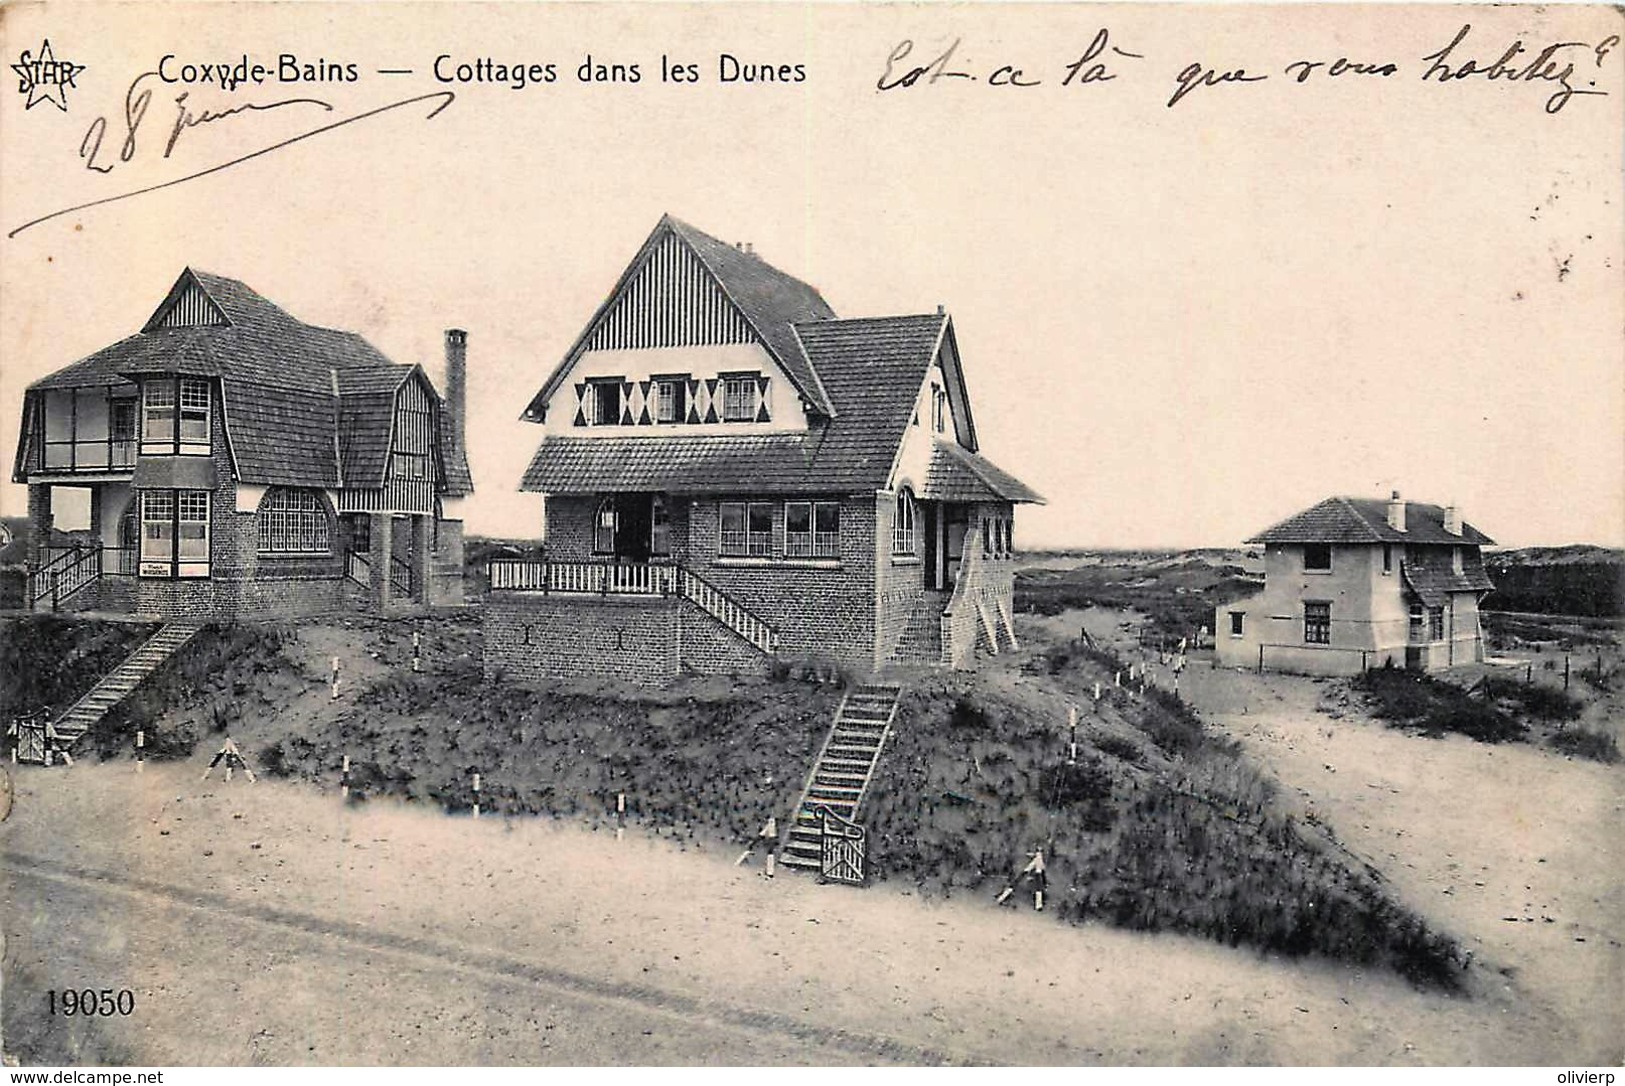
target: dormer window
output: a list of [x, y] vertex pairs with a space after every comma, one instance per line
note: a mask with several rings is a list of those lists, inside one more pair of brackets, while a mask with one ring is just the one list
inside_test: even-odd
[[723, 422], [749, 422], [755, 420], [758, 410], [758, 373], [743, 373], [722, 375], [723, 404]]
[[210, 422], [211, 396], [209, 380], [196, 378], [155, 377], [142, 381], [143, 414], [141, 452], [148, 455], [208, 455], [210, 451]]

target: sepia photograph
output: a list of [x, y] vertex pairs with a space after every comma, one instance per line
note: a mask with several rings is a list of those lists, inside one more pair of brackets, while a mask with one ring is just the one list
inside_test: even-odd
[[121, 2], [0, 3], [0, 456], [0, 1059], [10, 1082], [199, 1083], [238, 1069], [580, 1069], [852, 1067], [1530, 1069], [1519, 1081], [1610, 1086], [1625, 1050], [1625, 48], [1619, 7], [1555, 4]]

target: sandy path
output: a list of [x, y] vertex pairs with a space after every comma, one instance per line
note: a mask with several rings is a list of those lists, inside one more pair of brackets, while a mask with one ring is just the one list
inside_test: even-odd
[[1194, 667], [1186, 672], [1181, 691], [1277, 775], [1306, 810], [1330, 823], [1343, 842], [1382, 871], [1400, 898], [1459, 939], [1501, 980], [1502, 995], [1512, 1009], [1551, 1021], [1552, 1039], [1530, 1054], [1530, 1062], [1618, 1064], [1625, 1056], [1621, 1025], [1625, 1020], [1625, 856], [1621, 850], [1625, 797], [1621, 767], [1576, 760], [1527, 744], [1485, 745], [1457, 736], [1433, 739], [1401, 732], [1361, 717], [1357, 704], [1339, 705], [1340, 719], [1315, 710], [1322, 694], [1339, 688], [1324, 681]]
[[[457, 819], [380, 802], [352, 811], [307, 784], [199, 781], [205, 751], [186, 764], [135, 771], [128, 761], [20, 774], [17, 812], [0, 832], [0, 849], [9, 854], [4, 923], [16, 950], [7, 963], [7, 1036], [27, 1036], [41, 987], [124, 976], [148, 994], [137, 1017], [101, 1023], [95, 1044], [123, 1059], [165, 1062], [420, 1062], [425, 1055], [400, 1043], [431, 1022], [449, 1062], [601, 1063], [698, 1062], [703, 1057], [774, 1063], [941, 1059], [1048, 1064], [1365, 1063], [1437, 1064], [1555, 1062], [1574, 1053], [1548, 1044], [1549, 1022], [1510, 1001], [1453, 999], [1416, 992], [1397, 979], [1319, 963], [1278, 962], [1193, 939], [1061, 926], [1049, 918], [974, 901], [923, 902], [893, 885], [858, 891], [786, 876], [770, 882], [727, 856], [646, 837], [543, 822]], [[541, 1048], [533, 1022], [550, 1013], [568, 1022], [569, 1043]], [[392, 940], [421, 940], [439, 950], [401, 965]], [[473, 978], [451, 963], [461, 954], [498, 965]], [[310, 918], [292, 926], [256, 918], [260, 908]], [[686, 1034], [662, 1008], [699, 1010]], [[645, 1000], [606, 1006], [591, 986]], [[274, 964], [277, 984], [251, 979], [260, 960]], [[320, 1045], [307, 1055], [289, 1039], [313, 1031]], [[586, 992], [546, 981], [547, 970], [588, 985]], [[216, 911], [175, 897], [212, 894]], [[861, 1039], [843, 1047], [828, 1040], [838, 1030]], [[109, 874], [112, 886], [63, 870]], [[784, 1028], [748, 1029], [763, 1014]], [[83, 976], [52, 975], [67, 962]]]

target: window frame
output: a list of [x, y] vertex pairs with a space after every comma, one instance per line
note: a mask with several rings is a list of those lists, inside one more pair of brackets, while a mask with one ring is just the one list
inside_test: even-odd
[[274, 486], [268, 489], [257, 507], [258, 527], [257, 554], [270, 558], [329, 556], [333, 554], [333, 529], [326, 505], [319, 491], [309, 488]]
[[892, 527], [891, 553], [894, 558], [918, 558], [917, 503], [911, 488], [904, 487], [899, 489], [894, 499], [894, 511]]
[[1394, 566], [1393, 559], [1393, 545], [1385, 542], [1382, 546], [1382, 574], [1385, 576], [1392, 575]]
[[[1331, 573], [1333, 569], [1333, 546], [1328, 543], [1304, 543], [1302, 555], [1303, 572], [1308, 573], [1320, 574]], [[1324, 548], [1325, 560], [1324, 566], [1316, 565], [1311, 565], [1311, 553], [1318, 553]]]
[[[749, 423], [755, 421], [761, 405], [759, 389], [760, 371], [719, 374], [722, 396], [722, 408], [718, 418], [725, 423]], [[745, 402], [742, 408], [736, 413], [731, 404], [731, 393], [736, 387], [745, 391]]]
[[[749, 500], [729, 500], [718, 502], [718, 522], [717, 555], [718, 559], [768, 559], [773, 557], [773, 511], [775, 503]], [[753, 528], [753, 523], [765, 514], [767, 525], [765, 529]], [[730, 530], [726, 524], [731, 512], [738, 520], [738, 527]]]
[[1245, 634], [1245, 621], [1246, 611], [1229, 611], [1230, 627], [1229, 635], [1233, 638], [1243, 638]]
[[[603, 426], [617, 426], [621, 424], [623, 403], [621, 399], [624, 382], [623, 377], [593, 377], [587, 379], [587, 398], [591, 409], [584, 411], [586, 425], [590, 427]], [[610, 413], [612, 417], [607, 419], [602, 416], [606, 392], [613, 396], [613, 406]]]
[[[619, 511], [614, 497], [603, 497], [595, 508], [592, 531], [592, 553], [596, 556], [611, 556], [615, 554], [615, 541], [619, 526]], [[602, 533], [608, 531], [607, 546], [604, 545]]]
[[[840, 504], [837, 500], [792, 500], [784, 502], [784, 556], [788, 559], [817, 560], [839, 559], [840, 555], [839, 539], [840, 533]], [[793, 510], [805, 510], [806, 526], [805, 531], [792, 531], [791, 524]], [[821, 514], [834, 512], [834, 530], [819, 530]]]
[[[173, 455], [204, 456], [212, 454], [213, 382], [206, 378], [171, 375], [142, 379], [141, 386], [139, 416], [137, 431], [140, 455]], [[183, 435], [183, 425], [189, 421], [201, 427], [201, 437]]]
[[1445, 607], [1427, 607], [1427, 619], [1428, 641], [1433, 643], [1446, 640], [1445, 625]]
[[[138, 490], [140, 533], [137, 546], [137, 569], [140, 577], [152, 579], [209, 578], [211, 569], [213, 494], [206, 490], [163, 488]], [[201, 538], [201, 556], [182, 553], [184, 538]], [[185, 525], [202, 525], [201, 535], [188, 537], [182, 530]], [[201, 500], [201, 516], [185, 515], [188, 506]], [[149, 540], [161, 540], [166, 544], [161, 547], [149, 546]], [[149, 526], [160, 529], [160, 534], [149, 533]], [[168, 508], [153, 509], [160, 504]]]
[[[654, 409], [651, 413], [652, 422], [657, 425], [677, 425], [687, 422], [687, 390], [689, 375], [657, 375], [652, 378], [651, 391], [653, 393]], [[668, 388], [672, 394], [672, 418], [664, 417], [663, 404]]]
[[1304, 600], [1303, 604], [1304, 612], [1303, 623], [1304, 643], [1311, 645], [1331, 645], [1332, 602], [1320, 600]]
[[650, 557], [671, 557], [671, 528], [670, 513], [663, 495], [655, 494], [651, 496], [650, 521]]

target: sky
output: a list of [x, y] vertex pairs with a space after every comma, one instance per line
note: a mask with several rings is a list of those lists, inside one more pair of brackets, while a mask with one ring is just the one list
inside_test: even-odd
[[[815, 284], [842, 317], [935, 311], [953, 315], [983, 452], [1049, 499], [1017, 514], [1020, 546], [1228, 546], [1330, 494], [1406, 497], [1461, 506], [1466, 519], [1505, 545], [1625, 542], [1625, 219], [1620, 212], [1625, 99], [1619, 17], [1604, 8], [1240, 8], [1019, 6], [301, 6], [236, 8], [11, 7], [0, 22], [6, 62], [50, 39], [56, 56], [82, 65], [61, 109], [0, 85], [0, 235], [56, 210], [172, 181], [367, 110], [443, 90], [457, 97], [431, 120], [428, 103], [396, 108], [177, 185], [50, 219], [0, 239], [0, 456], [13, 457], [24, 386], [136, 330], [187, 265], [241, 279], [306, 322], [359, 331], [396, 361], [419, 362], [439, 381], [444, 328], [469, 330], [470, 455], [478, 492], [464, 507], [470, 533], [538, 537], [541, 503], [516, 485], [541, 433], [518, 416], [665, 211]], [[221, 87], [156, 80], [129, 162], [119, 160], [129, 82], [144, 71], [244, 57], [275, 66], [280, 54], [356, 67], [358, 80]], [[1577, 95], [1548, 113], [1554, 80], [1424, 79], [1428, 60], [1472, 22], [1444, 65], [1565, 41]], [[445, 72], [482, 60], [555, 66], [555, 83], [436, 82], [436, 56]], [[720, 82], [720, 55], [763, 67], [802, 64], [802, 82]], [[972, 74], [878, 91], [894, 51], [893, 82], [959, 40], [940, 70]], [[586, 59], [639, 66], [639, 83], [582, 83], [576, 69]], [[1106, 79], [1062, 81], [1102, 28]], [[1209, 82], [1166, 104], [1190, 64], [1265, 80]], [[164, 156], [177, 115], [315, 98], [184, 127]], [[661, 81], [661, 58], [696, 65], [697, 84]], [[1394, 74], [1328, 73], [1337, 59], [1395, 66]], [[7, 479], [0, 510], [23, 514], [26, 491]], [[92, 164], [81, 155], [96, 116], [109, 122]]]

